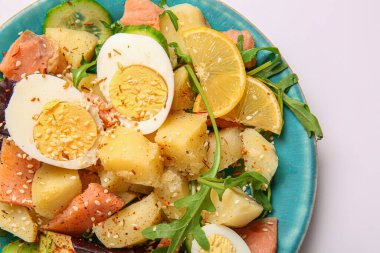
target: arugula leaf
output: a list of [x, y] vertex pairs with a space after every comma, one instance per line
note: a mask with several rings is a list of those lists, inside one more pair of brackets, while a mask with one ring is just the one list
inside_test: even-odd
[[308, 105], [290, 97], [284, 94], [284, 102], [285, 104], [293, 113], [299, 120], [305, 128], [308, 133], [309, 137], [310, 137], [314, 134], [319, 140], [323, 138], [323, 133], [318, 120], [315, 115], [312, 114]]
[[[210, 194], [211, 188], [205, 185], [202, 185], [200, 190], [193, 195], [178, 200], [173, 204], [177, 207], [181, 207], [186, 208], [186, 211], [182, 218], [167, 224], [163, 223], [146, 229], [142, 232], [145, 237], [153, 240], [159, 238], [171, 238], [171, 243], [168, 249], [167, 253], [174, 253], [185, 240], [188, 235], [192, 235], [195, 239], [205, 250], [209, 250], [210, 246], [206, 236], [200, 224], [202, 218], [201, 213], [204, 210], [214, 212], [215, 208], [210, 198]], [[216, 140], [216, 146], [214, 158], [214, 162], [208, 172], [200, 177], [212, 178], [216, 177], [220, 163], [221, 155], [221, 145], [219, 133], [213, 113], [203, 90], [192, 68], [188, 65], [185, 66], [190, 78], [198, 90], [199, 94], [200, 94], [207, 109], [213, 128]]]
[[87, 71], [91, 68], [97, 64], [97, 60], [95, 58], [95, 60], [89, 63], [86, 63], [82, 65], [77, 69], [73, 69], [72, 71], [73, 79], [73, 83], [74, 87], [78, 88], [79, 85], [82, 79], [88, 76], [88, 75]]
[[173, 48], [175, 53], [177, 56], [177, 61], [180, 65], [185, 64], [192, 64], [192, 60], [190, 56], [181, 52], [181, 50], [178, 44], [179, 43], [173, 42], [169, 44], [169, 47]]
[[158, 6], [162, 8], [166, 5], [167, 5], [167, 0], [160, 0], [158, 4]]
[[164, 12], [159, 16], [165, 16], [163, 15], [168, 14], [171, 21], [176, 31], [178, 31], [179, 26], [178, 25], [178, 18], [174, 13], [173, 11], [169, 10], [164, 10]]
[[243, 52], [244, 42], [244, 37], [243, 35], [239, 35], [237, 41], [237, 46], [240, 52]]
[[104, 27], [112, 32], [112, 34], [120, 33], [124, 28], [124, 26], [122, 22], [120, 20], [115, 22], [116, 23], [108, 24], [107, 22], [100, 20], [100, 21], [104, 26]]

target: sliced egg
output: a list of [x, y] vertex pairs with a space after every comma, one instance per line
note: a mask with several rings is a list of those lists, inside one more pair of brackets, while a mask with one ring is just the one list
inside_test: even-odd
[[98, 57], [97, 70], [98, 80], [101, 80], [100, 88], [104, 96], [115, 108], [119, 115], [120, 122], [128, 127], [135, 127], [143, 132], [143, 134], [149, 134], [155, 131], [161, 126], [168, 116], [172, 104], [174, 93], [174, 75], [169, 58], [165, 51], [159, 43], [149, 36], [119, 33], [110, 37], [102, 47]]
[[97, 159], [97, 148], [102, 125], [96, 109], [87, 104], [80, 91], [70, 85], [65, 81], [54, 76], [48, 75], [35, 74], [31, 75], [17, 83], [5, 113], [6, 124], [11, 137], [16, 144], [20, 148], [31, 157], [45, 163], [59, 167], [70, 169], [80, 169], [88, 167], [96, 163]]
[[206, 235], [209, 241], [210, 245], [210, 251], [204, 251], [198, 243], [194, 240], [192, 243], [192, 247], [191, 252], [194, 253], [217, 252], [240, 253], [249, 253], [251, 252], [249, 248], [245, 242], [236, 232], [229, 228], [221, 225], [211, 224], [203, 226], [202, 228]]

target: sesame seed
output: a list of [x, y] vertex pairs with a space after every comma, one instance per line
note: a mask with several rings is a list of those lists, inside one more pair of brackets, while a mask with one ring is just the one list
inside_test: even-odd
[[74, 211], [78, 211], [79, 210], [77, 206], [73, 206], [73, 209]]
[[13, 202], [16, 201], [16, 196], [14, 194], [11, 199]]
[[27, 167], [29, 169], [33, 168], [35, 166], [32, 164], [28, 164]]
[[101, 204], [99, 200], [96, 200], [94, 201], [95, 205], [100, 206], [100, 204]]
[[100, 216], [104, 214], [99, 210], [96, 210], [96, 213]]
[[267, 232], [270, 231], [266, 228], [263, 228], [262, 230], [263, 232]]
[[33, 174], [34, 174], [34, 171], [32, 170], [28, 170], [28, 173]]
[[112, 212], [110, 211], [106, 214], [109, 216], [113, 215], [112, 214]]
[[30, 179], [25, 182], [29, 183], [32, 183], [32, 179]]
[[78, 177], [74, 176], [71, 176], [70, 179], [72, 180], [74, 180]]
[[9, 195], [11, 194], [13, 190], [10, 189], [6, 191], [6, 194]]
[[15, 63], [16, 68], [21, 66], [22, 62], [21, 64], [21, 61], [17, 60], [19, 61], [16, 61], [16, 65]]
[[104, 182], [107, 183], [111, 180], [108, 178], [104, 178]]
[[85, 207], [88, 207], [88, 201], [85, 201], [84, 204]]
[[26, 160], [31, 161], [33, 158], [29, 156], [27, 156]]
[[111, 199], [109, 197], [108, 200], [107, 198], [105, 202], [108, 204], [110, 201], [111, 203]]
[[25, 189], [28, 189], [28, 186], [24, 184], [21, 186]]
[[116, 234], [112, 237], [115, 239], [119, 238], [119, 236], [120, 235]]
[[21, 172], [17, 172], [16, 175], [20, 176], [23, 175], [23, 172], [19, 171]]
[[18, 158], [22, 159], [22, 154], [18, 153], [17, 156]]
[[91, 221], [94, 222], [95, 222], [95, 217], [91, 217]]
[[22, 194], [26, 193], [25, 192], [25, 190], [21, 189], [19, 189], [19, 192]]
[[105, 188], [103, 192], [106, 194], [110, 192], [106, 189]]
[[274, 223], [270, 221], [267, 221], [266, 224], [271, 225], [275, 224]]

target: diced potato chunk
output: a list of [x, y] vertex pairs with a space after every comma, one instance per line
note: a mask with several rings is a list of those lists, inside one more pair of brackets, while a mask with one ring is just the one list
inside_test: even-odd
[[108, 189], [112, 192], [123, 192], [128, 191], [130, 187], [130, 183], [127, 182], [126, 179], [115, 174], [114, 172], [110, 171], [105, 171], [105, 170], [99, 172], [99, 176], [100, 178], [101, 184], [103, 187]]
[[123, 199], [124, 203], [124, 205], [127, 205], [134, 200], [139, 196], [139, 194], [131, 192], [121, 192], [117, 193], [114, 193]]
[[243, 157], [245, 161], [246, 171], [255, 171], [262, 174], [266, 178], [270, 181], [275, 173], [277, 169], [278, 165], [278, 157], [277, 157], [274, 145], [266, 140], [263, 136], [256, 131], [257, 130], [246, 128], [242, 134], [243, 146]]
[[105, 170], [114, 172], [118, 176], [125, 178], [126, 182], [133, 184], [138, 184], [153, 187], [159, 185], [159, 179], [163, 172], [163, 162], [160, 155], [160, 150], [157, 144], [151, 142], [140, 133], [135, 130], [122, 127], [117, 127], [102, 139], [99, 151], [99, 156], [102, 164]]
[[39, 170], [35, 174], [32, 185], [32, 200], [35, 207], [35, 211], [40, 215], [47, 218], [52, 218], [62, 210], [65, 209], [72, 199], [81, 193], [82, 186], [78, 171], [65, 169], [52, 166], [44, 163]]
[[224, 193], [222, 197], [222, 201], [219, 200], [218, 195], [213, 189], [211, 192], [211, 199], [216, 209], [216, 212], [207, 212], [205, 216], [207, 222], [215, 224], [219, 224], [227, 226], [236, 228], [245, 226], [253, 220], [260, 216], [263, 210], [263, 207], [250, 197], [239, 189], [235, 188], [231, 189], [227, 189]]
[[[169, 8], [178, 18], [178, 31], [176, 31], [168, 15], [161, 16], [160, 21], [160, 30], [165, 36], [169, 43], [174, 42], [178, 43], [180, 48], [183, 53], [186, 53], [187, 50], [184, 43], [182, 36], [182, 32], [191, 28], [202, 27], [207, 27], [207, 22], [203, 14], [200, 9], [192, 5], [188, 4], [180, 4]], [[177, 65], [176, 58], [174, 51], [170, 49], [170, 57], [174, 68]]]
[[37, 226], [34, 222], [30, 214], [28, 208], [24, 207], [12, 205], [5, 203], [0, 203], [0, 227], [5, 230], [11, 233], [27, 242], [35, 242], [37, 235]]
[[195, 99], [196, 94], [195, 93], [192, 89], [189, 81], [188, 74], [185, 68], [186, 67], [182, 67], [178, 69], [177, 69], [174, 74], [174, 82], [175, 80], [174, 86], [174, 96], [171, 110], [176, 111], [188, 109], [192, 109]]
[[165, 159], [165, 165], [183, 173], [189, 176], [189, 178], [195, 178], [200, 174], [201, 170], [205, 167], [204, 162], [206, 162], [207, 150], [207, 129], [206, 122], [207, 118], [205, 114], [192, 114], [178, 111], [169, 116], [163, 125], [159, 129], [155, 138], [156, 143], [162, 148]]
[[182, 217], [185, 211], [185, 208], [178, 208], [172, 205], [176, 200], [180, 199], [189, 195], [189, 191], [188, 182], [183, 176], [176, 171], [172, 169], [167, 169], [162, 176], [160, 180], [161, 183], [159, 187], [155, 188], [154, 192], [156, 193], [162, 205], [162, 208], [166, 216], [170, 219], [178, 219]]
[[96, 46], [99, 39], [94, 35], [88, 32], [84, 31], [73, 30], [64, 28], [47, 28], [46, 33], [47, 37], [54, 40], [58, 43], [61, 50], [64, 54], [67, 61], [74, 69], [80, 67], [83, 56], [87, 62], [91, 61], [94, 55]]
[[[241, 158], [242, 158], [242, 143], [240, 135], [241, 131], [237, 128], [226, 128], [220, 131], [221, 147], [221, 162], [219, 170], [223, 170]], [[213, 162], [214, 158], [216, 144], [214, 132], [209, 135], [208, 165], [211, 166]]]
[[108, 248], [118, 248], [129, 247], [143, 243], [147, 241], [142, 234], [143, 230], [151, 226], [159, 224], [163, 218], [162, 212], [158, 205], [159, 201], [155, 193], [151, 193], [150, 195], [142, 200], [131, 205], [115, 214], [103, 222], [96, 225], [93, 229], [98, 239]]

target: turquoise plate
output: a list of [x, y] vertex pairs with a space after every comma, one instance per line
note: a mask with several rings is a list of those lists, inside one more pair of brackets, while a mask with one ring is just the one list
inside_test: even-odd
[[[285, 253], [298, 252], [310, 222], [315, 197], [317, 172], [316, 161], [316, 148], [315, 141], [309, 137], [303, 127], [289, 110], [285, 109], [284, 116], [285, 124], [281, 138], [275, 140], [275, 144], [279, 158], [279, 167], [273, 181], [273, 204], [274, 210], [271, 215], [279, 218], [278, 245], [278, 253]], [[216, 0], [168, 0], [169, 6], [182, 3], [189, 3], [199, 7], [203, 12], [209, 22], [214, 29], [222, 31], [230, 29], [248, 30], [252, 33], [257, 47], [272, 45], [270, 41], [249, 21], [234, 10], [223, 3]], [[45, 14], [49, 9], [63, 1], [55, 0], [41, 0], [28, 7], [4, 24], [0, 29], [0, 52], [6, 51], [17, 37], [19, 32], [28, 29], [36, 33], [41, 33]], [[109, 10], [115, 21], [122, 16], [124, 0], [98, 0], [104, 7]], [[294, 86], [288, 94], [292, 97], [304, 101], [300, 86]], [[0, 237], [0, 244], [4, 245], [13, 240], [14, 236]], [[275, 81], [291, 73], [287, 71], [275, 77]]]

